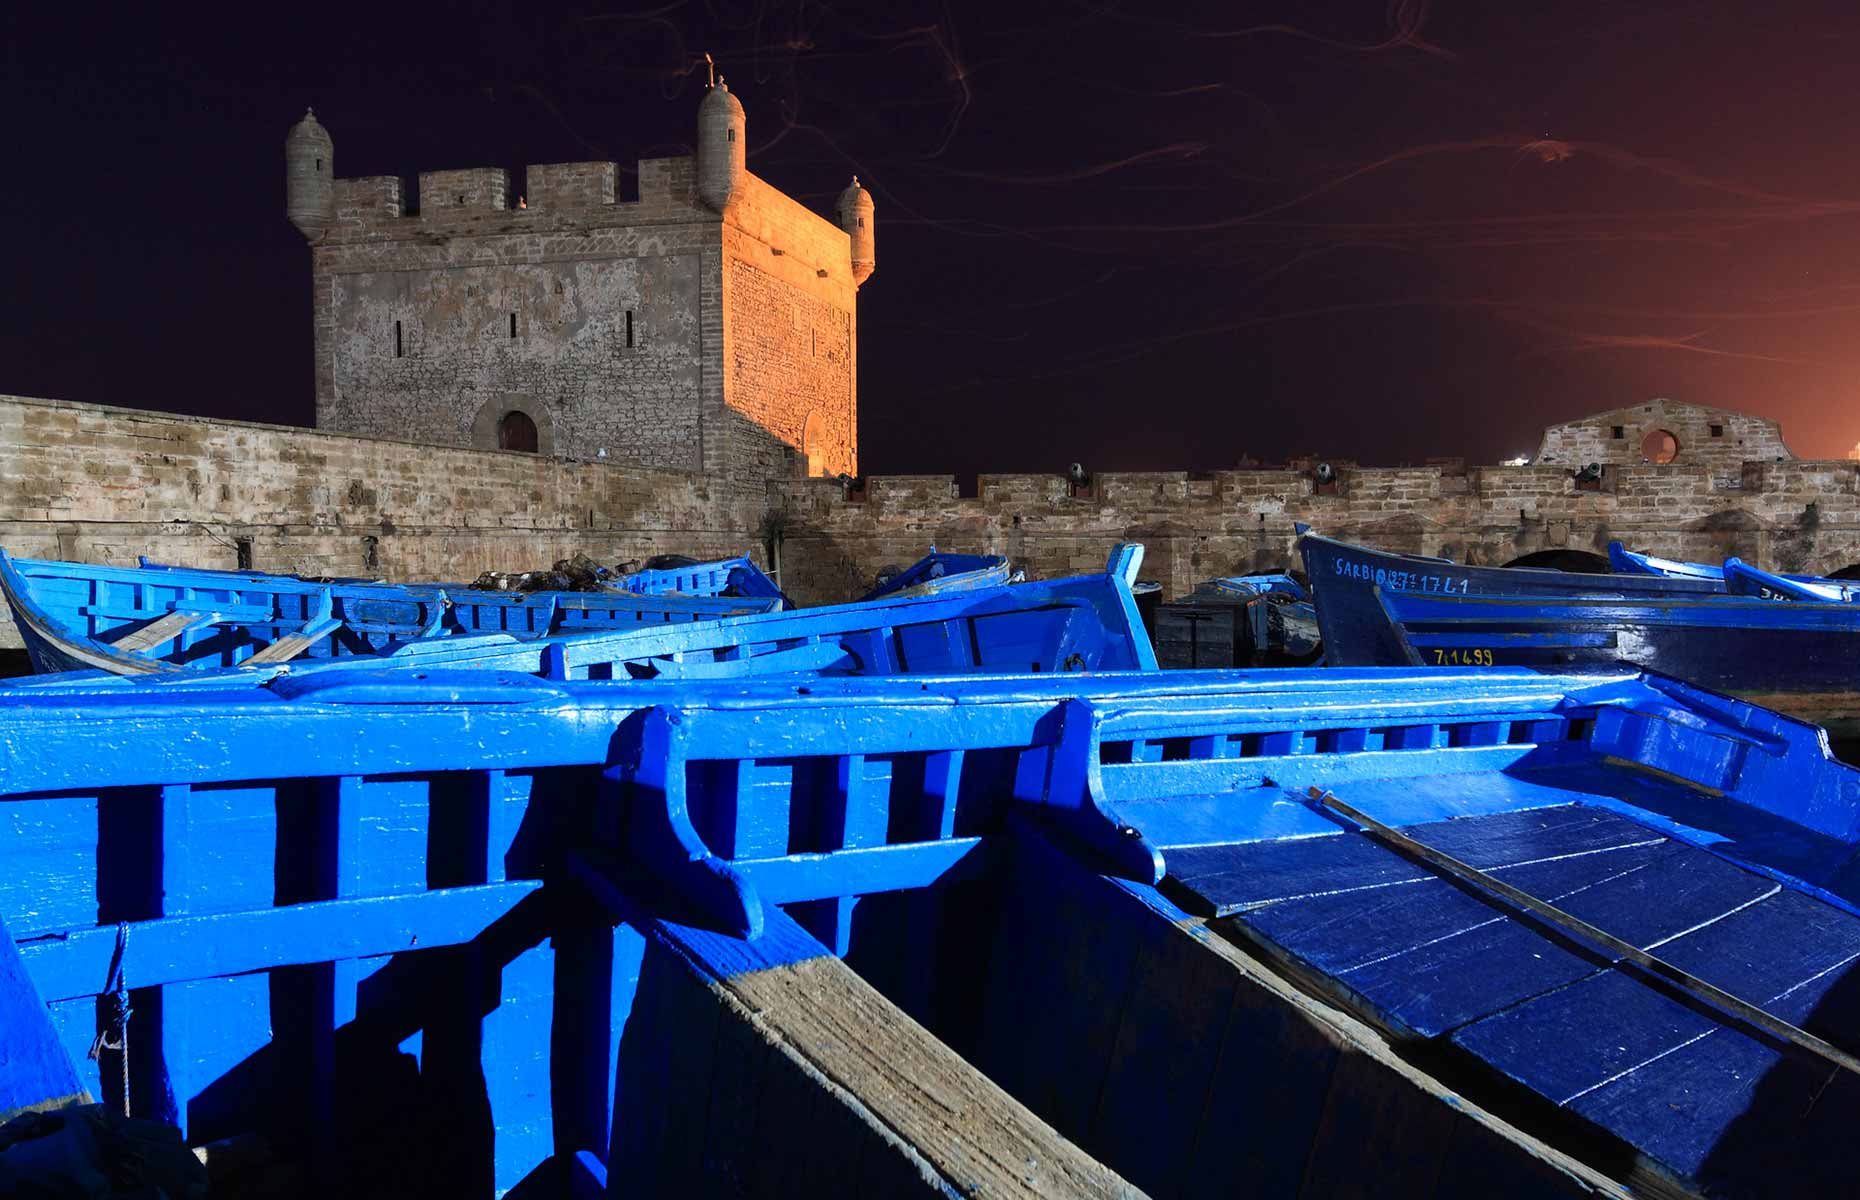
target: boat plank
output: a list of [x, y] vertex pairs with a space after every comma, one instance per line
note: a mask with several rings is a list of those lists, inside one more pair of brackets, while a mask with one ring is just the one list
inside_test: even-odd
[[1323, 1117], [1313, 1143], [1300, 1194], [1347, 1200], [1352, 1197], [1377, 1200], [1395, 1197], [1431, 1197], [1445, 1160], [1459, 1114], [1447, 1106], [1409, 1103], [1409, 1084], [1362, 1055], [1349, 1055], [1337, 1064]]
[[[1170, 875], [1180, 887], [1198, 897], [1211, 915], [1222, 916], [1288, 900], [1406, 884], [1434, 877], [1424, 866], [1392, 853], [1371, 839], [1342, 834], [1181, 848], [1169, 854]], [[1606, 810], [1566, 803], [1521, 811], [1429, 823], [1412, 828], [1412, 835], [1480, 869], [1501, 868], [1531, 861], [1620, 847], [1653, 840], [1659, 835]], [[1368, 785], [1352, 792], [1363, 798], [1373, 794]], [[1407, 793], [1426, 783], [1404, 784], [1398, 789]]]
[[1324, 1116], [1338, 1062], [1350, 1052], [1343, 1039], [1248, 980], [1219, 955], [1202, 945], [1197, 952], [1220, 961], [1240, 980], [1221, 1038], [1195, 1145], [1183, 1176], [1183, 1200], [1233, 1196], [1235, 1179], [1247, 1180], [1247, 1190], [1258, 1196], [1298, 1196], [1308, 1156], [1292, 1149], [1311, 1146]]
[[[339, 957], [368, 957], [411, 948], [452, 945], [469, 940], [542, 886], [540, 881], [525, 880], [480, 886], [166, 918], [133, 924], [127, 952], [132, 984], [153, 986], [213, 978]], [[45, 994], [54, 1001], [95, 996], [107, 977], [117, 941], [113, 925], [65, 930], [21, 943], [20, 952]]]
[[[1025, 835], [1015, 837], [1014, 858], [990, 955], [990, 984], [983, 998], [979, 1055], [995, 1079], [1075, 1142], [1086, 1139], [1099, 1104], [1124, 1005], [1138, 982], [1136, 971], [1147, 913], [1137, 906], [1082, 905], [1068, 911], [1066, 920], [1051, 919], [1053, 896], [1074, 884], [1058, 851], [1043, 839]], [[1053, 1003], [1054, 995], [1067, 996], [1068, 1003]]]
[[21, 1113], [91, 1102], [91, 1097], [59, 1037], [37, 988], [28, 973], [4, 921], [0, 916], [0, 1067], [0, 1124]]
[[[1141, 1193], [1070, 1142], [884, 998], [837, 959], [818, 951], [814, 956], [780, 966], [735, 973], [723, 982], [731, 997], [789, 1043], [790, 1055], [830, 1082], [876, 1129], [867, 1136], [883, 1142], [887, 1154], [920, 1159], [927, 1169], [921, 1178], [923, 1192], [1005, 1196], [1128, 1197]], [[821, 1159], [803, 1127], [790, 1141], [805, 1156]], [[793, 923], [783, 916], [771, 918], [771, 926]]]
[[222, 615], [217, 611], [183, 611], [177, 610], [162, 616], [123, 637], [109, 643], [117, 650], [131, 653], [142, 652], [180, 637], [193, 627], [215, 623]]
[[[1411, 1036], [1432, 1037], [1589, 974], [1605, 957], [1529, 920], [1472, 887], [1433, 876], [1356, 890], [1313, 891], [1233, 917], [1253, 937], [1352, 1002], [1365, 1005], [1390, 1027]], [[1741, 910], [1777, 890], [1777, 885], [1691, 847], [1678, 845], [1616, 815], [1582, 807], [1452, 820], [1411, 828], [1417, 840], [1497, 875], [1513, 886], [1597, 923], [1635, 944], [1651, 945]], [[1350, 839], [1313, 838], [1289, 844], [1327, 881], [1339, 876], [1332, 864]], [[1408, 866], [1408, 860], [1376, 845], [1382, 852]], [[1240, 870], [1231, 859], [1223, 880]]]
[[1142, 982], [1125, 999], [1089, 1141], [1094, 1153], [1110, 1161], [1133, 1164], [1125, 1169], [1131, 1181], [1155, 1196], [1173, 1196], [1181, 1191], [1203, 1121], [1223, 1031], [1227, 1025], [1239, 981], [1233, 972], [1192, 940], [1166, 936], [1167, 929], [1151, 929], [1140, 943], [1134, 976]]

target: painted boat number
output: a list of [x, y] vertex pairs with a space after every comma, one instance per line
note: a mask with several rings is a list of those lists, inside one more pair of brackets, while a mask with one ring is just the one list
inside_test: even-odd
[[1488, 648], [1457, 648], [1451, 649], [1433, 648], [1433, 665], [1488, 666], [1495, 665], [1494, 651]]
[[1333, 563], [1334, 573], [1339, 576], [1364, 580], [1389, 589], [1450, 594], [1468, 594], [1470, 578], [1457, 579], [1408, 571], [1372, 567], [1366, 564], [1351, 562], [1338, 556]]

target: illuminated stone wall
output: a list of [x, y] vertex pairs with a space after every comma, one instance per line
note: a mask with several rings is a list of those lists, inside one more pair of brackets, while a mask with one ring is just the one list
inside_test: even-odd
[[860, 494], [827, 482], [786, 481], [769, 489], [785, 530], [780, 554], [789, 593], [812, 602], [851, 598], [883, 565], [913, 562], [932, 544], [946, 551], [1006, 554], [1032, 577], [1100, 569], [1111, 546], [1123, 539], [1147, 545], [1145, 573], [1174, 597], [1212, 576], [1296, 566], [1295, 522], [1331, 536], [1395, 550], [1497, 565], [1548, 549], [1604, 554], [1611, 538], [1660, 555], [1715, 563], [1733, 554], [1770, 569], [1828, 573], [1860, 562], [1860, 462], [1791, 460], [1747, 463], [1726, 479], [1705, 464], [1608, 466], [1595, 491], [1579, 486], [1574, 470], [1556, 465], [1400, 468], [1338, 467], [1335, 485], [1322, 488], [1308, 470], [1241, 470], [1194, 479], [1181, 472], [1100, 474], [1085, 493], [1074, 496], [1060, 475], [982, 475], [977, 496], [961, 497], [953, 476], [871, 477]]
[[[0, 546], [17, 555], [133, 565], [141, 554], [179, 565], [233, 568], [245, 540], [255, 569], [309, 574], [376, 575], [392, 580], [469, 580], [483, 570], [531, 570], [580, 551], [606, 563], [674, 552], [706, 557], [735, 555], [753, 547], [765, 497], [761, 486], [734, 485], [702, 475], [570, 462], [533, 455], [425, 445], [254, 424], [213, 421], [92, 405], [0, 396]], [[0, 647], [20, 645], [9, 620], [0, 623]]]
[[697, 199], [693, 159], [641, 161], [638, 197], [621, 201], [612, 162], [528, 167], [524, 208], [505, 170], [486, 168], [422, 173], [415, 207], [392, 176], [335, 180], [333, 222], [312, 244], [318, 428], [495, 450], [500, 420], [515, 410], [533, 419], [543, 454], [757, 481], [818, 471], [856, 474], [856, 294], [847, 233], [752, 175], [721, 216]]
[[[1579, 467], [1593, 463], [1608, 465], [1635, 465], [1661, 462], [1660, 446], [1664, 445], [1673, 452], [1672, 466], [1702, 465], [1712, 470], [1715, 478], [1732, 485], [1739, 478], [1744, 463], [1794, 459], [1775, 421], [1722, 409], [1658, 399], [1644, 404], [1607, 411], [1546, 429], [1534, 462]], [[1671, 438], [1662, 443], [1662, 432]]]
[[807, 603], [854, 598], [886, 564], [907, 565], [930, 548], [1007, 555], [1034, 577], [1098, 571], [1115, 542], [1135, 539], [1149, 547], [1144, 574], [1177, 596], [1207, 577], [1295, 565], [1295, 524], [1385, 548], [1499, 565], [1545, 549], [1603, 553], [1611, 537], [1662, 555], [1714, 562], [1733, 554], [1776, 570], [1828, 572], [1860, 562], [1860, 462], [1787, 460], [1741, 462], [1733, 473], [1706, 463], [1608, 465], [1592, 489], [1562, 464], [1467, 467], [1452, 459], [1428, 467], [1372, 468], [1337, 463], [1335, 483], [1322, 486], [1311, 469], [1232, 470], [1197, 479], [1178, 472], [1100, 474], [1081, 490], [1054, 474], [983, 475], [977, 496], [961, 496], [953, 476], [872, 477], [857, 491], [835, 479], [789, 479], [767, 485], [697, 472], [663, 471], [30, 399], [0, 398], [0, 544], [16, 554], [129, 564], [140, 554], [187, 565], [235, 567], [242, 539], [260, 570], [447, 580], [539, 566], [581, 550], [606, 563], [658, 553], [764, 558], [763, 532], [777, 530], [783, 586]]

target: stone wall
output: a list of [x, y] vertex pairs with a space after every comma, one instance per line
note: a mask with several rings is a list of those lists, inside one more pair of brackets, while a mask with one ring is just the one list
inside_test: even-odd
[[734, 421], [729, 441], [732, 477], [774, 479], [805, 475], [857, 475], [856, 334], [856, 286], [852, 277], [848, 234], [751, 174], [727, 210], [722, 242], [725, 259], [725, 403]]
[[[241, 539], [250, 541], [251, 565], [260, 570], [343, 575], [376, 574], [392, 580], [469, 579], [484, 569], [531, 569], [580, 551], [608, 563], [665, 552], [716, 558], [756, 550], [764, 492], [691, 474], [572, 462], [526, 454], [477, 451], [18, 397], [0, 397], [0, 545], [13, 554], [132, 565], [140, 554], [182, 565], [234, 568]], [[19, 645], [9, 619], [0, 628], [0, 646]]]
[[424, 173], [418, 213], [403, 212], [398, 179], [336, 180], [336, 224], [314, 247], [318, 427], [336, 431], [494, 450], [499, 418], [513, 410], [532, 415], [547, 453], [660, 469], [707, 471], [719, 464], [705, 461], [705, 425], [719, 426], [722, 386], [704, 386], [721, 362], [717, 341], [705, 338], [700, 317], [705, 296], [715, 297], [719, 223], [696, 203], [689, 158], [641, 162], [639, 200], [617, 202], [612, 163], [558, 164], [531, 168], [540, 191], [533, 207], [513, 209], [504, 171], [485, 169]]
[[1712, 470], [1715, 479], [1734, 486], [1745, 463], [1794, 459], [1775, 421], [1727, 410], [1657, 399], [1645, 404], [1607, 411], [1546, 428], [1535, 462], [1579, 467], [1589, 464], [1638, 465], [1649, 458], [1643, 445], [1648, 436], [1663, 431], [1671, 435], [1676, 446], [1672, 466], [1704, 465]]
[[1385, 548], [1498, 565], [1545, 549], [1603, 553], [1611, 537], [1661, 555], [1712, 562], [1733, 554], [1773, 569], [1828, 573], [1860, 562], [1860, 462], [1783, 459], [1738, 464], [1608, 465], [1592, 487], [1561, 464], [1470, 467], [1449, 458], [1421, 468], [1341, 467], [1330, 485], [1309, 469], [1240, 469], [1195, 479], [1179, 472], [1100, 474], [1082, 489], [1053, 474], [983, 475], [977, 496], [963, 497], [951, 476], [872, 477], [856, 489], [830, 477], [751, 484], [699, 473], [660, 471], [22, 398], [0, 398], [0, 544], [17, 554], [131, 564], [139, 553], [187, 565], [234, 567], [243, 539], [256, 569], [417, 579], [467, 579], [481, 570], [532, 568], [581, 550], [606, 563], [664, 552], [720, 556], [760, 551], [763, 528], [778, 529], [782, 585], [804, 603], [854, 598], [885, 565], [911, 563], [929, 548], [1005, 554], [1034, 577], [1098, 571], [1116, 541], [1139, 540], [1149, 548], [1144, 574], [1177, 596], [1207, 577], [1295, 565], [1295, 524]]
[[396, 178], [334, 180], [335, 220], [312, 245], [318, 427], [343, 432], [494, 450], [500, 419], [516, 410], [533, 418], [543, 450], [563, 457], [696, 472], [748, 482], [815, 473], [857, 473], [855, 285], [846, 231], [750, 174], [723, 215], [706, 209], [696, 195], [693, 159], [642, 161], [638, 200], [618, 201], [614, 163], [568, 163], [528, 168], [534, 203], [519, 209], [504, 170], [479, 168], [421, 174], [419, 209], [410, 212]]
[[1031, 575], [1049, 576], [1101, 569], [1110, 548], [1122, 539], [1146, 543], [1145, 577], [1159, 581], [1168, 596], [1181, 595], [1206, 577], [1297, 566], [1295, 522], [1327, 535], [1401, 551], [1496, 565], [1552, 548], [1603, 554], [1611, 538], [1662, 555], [1716, 563], [1731, 553], [1775, 570], [1825, 572], [1860, 563], [1860, 463], [1795, 460], [1748, 464], [1728, 486], [1705, 465], [1607, 467], [1598, 490], [1582, 489], [1569, 469], [1555, 466], [1497, 467], [1341, 468], [1334, 488], [1321, 488], [1308, 471], [1236, 470], [1196, 479], [1179, 472], [1101, 474], [1082, 495], [1073, 495], [1063, 476], [983, 475], [977, 497], [961, 498], [953, 476], [873, 477], [856, 493], [828, 480], [771, 484], [771, 505], [781, 515], [783, 584], [797, 600], [820, 602], [854, 597], [884, 564], [909, 564], [933, 545], [948, 551], [1005, 554]]

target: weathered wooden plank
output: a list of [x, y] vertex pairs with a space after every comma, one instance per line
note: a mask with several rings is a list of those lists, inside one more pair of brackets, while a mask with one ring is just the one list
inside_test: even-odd
[[330, 619], [306, 627], [302, 630], [280, 636], [264, 649], [246, 659], [243, 666], [254, 667], [288, 662], [302, 654], [318, 642], [342, 628], [343, 621]]
[[[1741, 1022], [1664, 990], [1629, 971], [1609, 971], [1470, 1026], [1455, 1035], [1454, 1042], [1557, 1105], [1580, 1115], [1640, 1151], [1657, 1169], [1690, 1186], [1759, 1192], [1780, 1177], [1804, 1194], [1831, 1188], [1846, 1169], [1825, 1152], [1860, 1116], [1860, 1079]], [[1860, 919], [1803, 895], [1782, 891], [1675, 937], [1660, 948], [1661, 958], [1844, 1047], [1860, 1041]]]
[[220, 620], [220, 612], [173, 611], [110, 643], [118, 650], [133, 653], [140, 653], [180, 637], [190, 629]]
[[[684, 962], [701, 969], [722, 1006], [722, 1021], [746, 1026], [773, 1047], [761, 1079], [756, 1144], [738, 1145], [735, 1165], [705, 1154], [707, 1179], [741, 1178], [749, 1195], [791, 1194], [790, 1183], [813, 1182], [818, 1194], [856, 1195], [860, 1179], [886, 1179], [889, 1192], [914, 1179], [920, 1195], [1112, 1197], [1139, 1193], [1078, 1149], [887, 1000], [778, 910], [754, 944], [682, 926], [661, 924], [658, 933]], [[698, 1112], [741, 1111], [739, 1106], [722, 1104], [717, 1087], [746, 1077], [734, 1065], [719, 1073], [714, 1058], [703, 1068], [711, 1093]], [[852, 1177], [835, 1167], [836, 1156], [858, 1166]], [[835, 1150], [821, 1146], [822, 1129], [834, 1133]]]

